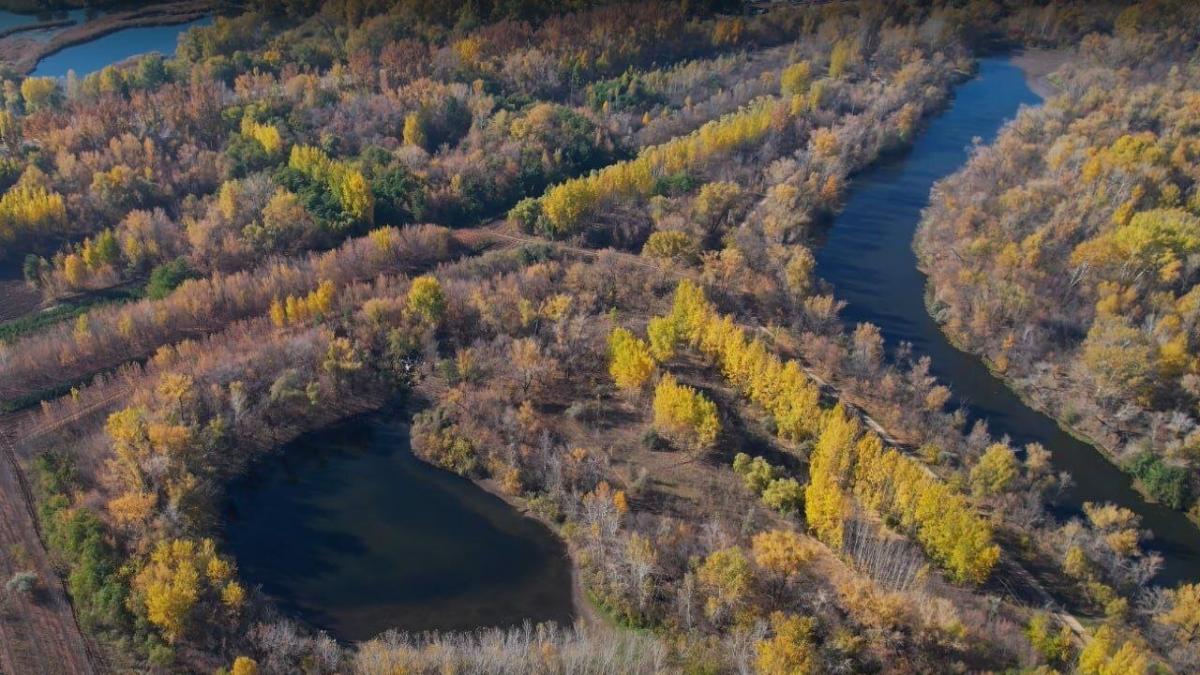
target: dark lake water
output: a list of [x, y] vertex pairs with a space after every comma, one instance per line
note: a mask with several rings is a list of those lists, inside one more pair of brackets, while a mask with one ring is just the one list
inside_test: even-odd
[[1169, 584], [1200, 578], [1200, 531], [1179, 512], [1147, 501], [1132, 487], [1130, 478], [1089, 445], [1065, 433], [1052, 419], [1025, 405], [1004, 383], [992, 376], [979, 358], [954, 348], [927, 312], [923, 300], [926, 278], [918, 269], [911, 241], [934, 183], [963, 166], [974, 137], [990, 143], [1006, 120], [1013, 118], [1020, 106], [1040, 103], [1018, 68], [1003, 58], [981, 59], [978, 76], [958, 87], [950, 107], [928, 124], [909, 153], [864, 171], [854, 178], [845, 210], [834, 221], [825, 244], [816, 253], [818, 274], [835, 286], [836, 295], [849, 303], [842, 315], [849, 325], [867, 321], [879, 326], [887, 343], [894, 348], [901, 340], [912, 343], [916, 354], [931, 356], [934, 374], [952, 389], [973, 419], [985, 419], [993, 436], [1009, 435], [1016, 444], [1040, 443], [1052, 452], [1055, 469], [1069, 472], [1076, 482], [1062, 506], [1064, 514], [1077, 512], [1085, 501], [1112, 502], [1135, 511], [1155, 536], [1148, 546], [1164, 555], [1164, 566], [1156, 580]]
[[65, 77], [72, 69], [79, 78], [131, 57], [156, 51], [170, 57], [175, 52], [179, 35], [190, 28], [211, 23], [212, 17], [206, 17], [188, 23], [166, 26], [133, 27], [118, 31], [88, 42], [72, 46], [50, 55], [40, 61], [31, 75], [42, 76]]
[[231, 487], [225, 549], [237, 558], [243, 580], [260, 586], [284, 609], [344, 640], [364, 640], [390, 628], [414, 631], [459, 630], [553, 620], [569, 624], [573, 619], [571, 571], [563, 544], [547, 527], [520, 514], [507, 504], [467, 480], [425, 464], [410, 453], [407, 412], [366, 415], [296, 440]]

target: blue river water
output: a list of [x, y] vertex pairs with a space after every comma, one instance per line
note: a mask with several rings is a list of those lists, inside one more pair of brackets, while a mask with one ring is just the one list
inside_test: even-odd
[[65, 77], [70, 70], [80, 77], [102, 69], [108, 65], [122, 61], [131, 57], [152, 52], [159, 52], [166, 56], [174, 55], [180, 34], [190, 28], [212, 23], [212, 17], [206, 17], [190, 22], [176, 25], [127, 28], [101, 37], [91, 41], [68, 47], [41, 60], [31, 75], [42, 77]]

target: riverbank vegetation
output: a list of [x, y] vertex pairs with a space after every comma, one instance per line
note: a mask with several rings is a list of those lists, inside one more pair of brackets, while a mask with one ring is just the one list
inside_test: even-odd
[[[919, 672], [1014, 671], [1147, 672], [1155, 665], [1186, 671], [1200, 663], [1195, 636], [1196, 588], [1147, 590], [1158, 564], [1133, 513], [1110, 505], [1090, 505], [1083, 516], [1060, 523], [1048, 508], [1065, 484], [1040, 447], [1014, 448], [945, 407], [951, 396], [905, 348], [889, 355], [875, 326], [842, 326], [839, 301], [814, 274], [812, 247], [859, 169], [905, 146], [970, 71], [972, 40], [1057, 43], [1111, 28], [1119, 11], [1105, 4], [1069, 12], [999, 4], [990, 8], [859, 4], [776, 8], [757, 16], [723, 13], [723, 3], [613, 5], [560, 13], [548, 4], [252, 3], [245, 14], [187, 32], [175, 59], [148, 58], [77, 81], [11, 83], [0, 123], [9, 187], [0, 203], [0, 242], [9, 256], [26, 256], [26, 278], [50, 299], [148, 279], [145, 299], [93, 308], [0, 344], [0, 395], [5, 401], [47, 398], [18, 421], [20, 449], [34, 477], [48, 546], [64, 569], [76, 612], [114, 670], [270, 672]], [[554, 528], [567, 543], [583, 594], [608, 622], [425, 636], [391, 634], [346, 646], [281, 612], [219, 547], [224, 488], [254, 463], [296, 437], [401, 396], [414, 400], [413, 451], [424, 460], [487, 485]], [[1103, 625], [1078, 636], [1073, 616], [1043, 610], [1050, 599]], [[1141, 463], [1147, 482], [1171, 483], [1151, 461]]]
[[1030, 400], [1106, 448], [1151, 498], [1199, 519], [1197, 465], [1200, 460], [1200, 430], [1197, 426], [1200, 373], [1196, 258], [1200, 245], [1200, 216], [1194, 92], [1198, 79], [1192, 62], [1200, 36], [1192, 28], [1198, 15], [1188, 3], [1157, 3], [1121, 12], [1112, 35], [1088, 37], [1053, 78], [1059, 91], [1044, 107], [1025, 110], [991, 146], [979, 148], [966, 168], [940, 184], [917, 239], [923, 267], [930, 276], [930, 309], [956, 341], [982, 354]]

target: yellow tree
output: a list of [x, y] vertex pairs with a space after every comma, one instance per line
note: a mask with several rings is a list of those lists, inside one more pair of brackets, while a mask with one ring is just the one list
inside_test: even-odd
[[810, 618], [776, 612], [771, 617], [772, 637], [761, 640], [756, 644], [756, 670], [759, 675], [805, 675], [818, 672], [819, 662], [811, 639], [815, 622]]
[[818, 545], [812, 540], [790, 530], [771, 530], [757, 534], [753, 537], [751, 550], [755, 563], [761, 568], [780, 577], [788, 577], [800, 571], [801, 566], [814, 556]]
[[446, 310], [446, 300], [439, 281], [433, 275], [423, 275], [413, 280], [407, 295], [407, 305], [409, 312], [422, 318], [426, 321], [435, 324], [440, 320]]
[[662, 432], [682, 438], [685, 442], [694, 448], [701, 449], [711, 445], [716, 439], [720, 431], [720, 424], [715, 404], [690, 386], [679, 384], [672, 375], [667, 374], [659, 382], [655, 390], [654, 411], [654, 425]]
[[618, 327], [611, 332], [608, 339], [609, 355], [609, 372], [618, 387], [625, 390], [634, 391], [641, 389], [655, 372], [655, 363], [644, 341], [640, 340], [625, 328]]
[[749, 591], [753, 577], [751, 568], [741, 548], [733, 547], [715, 551], [708, 556], [700, 566], [697, 573], [697, 579], [708, 596], [705, 609], [707, 615], [714, 620], [740, 605]]
[[1019, 474], [1018, 464], [1014, 454], [1008, 446], [1002, 443], [995, 443], [988, 448], [970, 473], [970, 482], [977, 496], [998, 495], [1010, 487]]

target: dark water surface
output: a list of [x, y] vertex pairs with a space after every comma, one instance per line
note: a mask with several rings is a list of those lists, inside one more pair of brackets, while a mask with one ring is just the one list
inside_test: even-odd
[[1066, 513], [1077, 512], [1085, 501], [1112, 502], [1135, 511], [1155, 536], [1148, 546], [1164, 555], [1164, 566], [1156, 580], [1171, 584], [1200, 577], [1200, 531], [1179, 512], [1147, 501], [1131, 487], [1131, 479], [1089, 445], [1065, 433], [1052, 419], [1028, 407], [976, 357], [958, 350], [948, 341], [924, 307], [925, 276], [918, 270], [911, 242], [934, 183], [963, 166], [974, 137], [990, 144], [1005, 121], [1013, 117], [1020, 106], [1038, 104], [1041, 99], [1028, 87], [1021, 71], [1004, 58], [981, 59], [978, 76], [958, 87], [950, 108], [931, 121], [908, 154], [872, 168], [854, 178], [846, 209], [834, 221], [825, 244], [816, 253], [818, 275], [834, 284], [837, 297], [849, 303], [842, 315], [849, 325], [867, 321], [877, 325], [890, 347], [904, 340], [913, 344], [915, 354], [932, 357], [932, 371], [965, 404], [972, 419], [985, 419], [993, 436], [1009, 435], [1016, 444], [1040, 443], [1051, 451], [1056, 470], [1070, 472], [1076, 483], [1063, 505]]
[[243, 580], [260, 586], [284, 609], [344, 640], [364, 640], [390, 628], [406, 630], [460, 630], [552, 620], [569, 624], [573, 617], [570, 567], [562, 542], [549, 530], [467, 480], [425, 464], [410, 454], [406, 411], [365, 415], [297, 440], [231, 487], [226, 532], [227, 550], [236, 557]]

